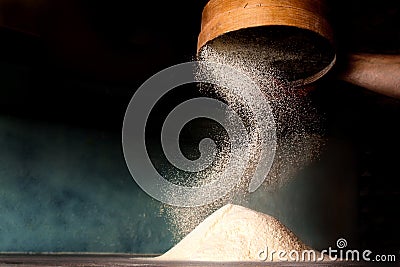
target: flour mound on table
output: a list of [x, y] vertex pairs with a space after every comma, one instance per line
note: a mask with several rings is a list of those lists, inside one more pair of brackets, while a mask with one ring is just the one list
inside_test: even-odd
[[[282, 250], [289, 252], [293, 250], [300, 252], [304, 250], [311, 249], [304, 244], [287, 228], [276, 219], [270, 216], [239, 206], [228, 204], [215, 212], [207, 218], [173, 248], [158, 258], [161, 260], [177, 260], [212, 261], [260, 261], [259, 253], [267, 247], [269, 251], [273, 250], [277, 251]], [[272, 260], [268, 257], [267, 261]]]

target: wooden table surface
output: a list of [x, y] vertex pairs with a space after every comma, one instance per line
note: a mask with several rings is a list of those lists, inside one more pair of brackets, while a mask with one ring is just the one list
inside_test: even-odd
[[[354, 267], [363, 266], [376, 266], [373, 264], [356, 263], [351, 262], [313, 263], [308, 263], [296, 262], [298, 263], [278, 262], [271, 263], [265, 262], [208, 262], [168, 261], [157, 261], [152, 259], [147, 255], [119, 254], [0, 254], [0, 266], [36, 266], [45, 267], [66, 266], [88, 266], [92, 267], [105, 266], [115, 266], [119, 267], [126, 266], [194, 266], [198, 267], [203, 266], [314, 266], [318, 267], [335, 266], [350, 266]], [[397, 266], [395, 265], [380, 265], [378, 266]]]

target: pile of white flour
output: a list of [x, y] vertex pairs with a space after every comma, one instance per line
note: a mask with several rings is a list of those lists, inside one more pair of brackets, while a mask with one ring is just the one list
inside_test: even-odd
[[296, 251], [300, 253], [304, 250], [310, 249], [304, 244], [287, 228], [276, 219], [268, 215], [264, 214], [239, 206], [228, 204], [218, 210], [207, 218], [174, 247], [156, 259], [163, 260], [181, 260], [202, 261], [258, 261], [262, 260], [271, 261], [278, 261], [277, 256], [265, 258], [264, 253], [268, 247], [268, 253], [282, 250], [287, 252]]

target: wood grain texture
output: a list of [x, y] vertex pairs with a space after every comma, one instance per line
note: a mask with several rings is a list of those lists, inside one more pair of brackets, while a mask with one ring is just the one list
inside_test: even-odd
[[[0, 255], [0, 266], [20, 266], [43, 267], [84, 267], [104, 267], [108, 266], [117, 267], [140, 266], [147, 267], [151, 266], [166, 267], [174, 266], [185, 267], [191, 266], [196, 267], [221, 266], [256, 267], [287, 266], [301, 267], [311, 265], [307, 262], [291, 262], [289, 266], [286, 262], [268, 262], [260, 261], [250, 262], [246, 261], [238, 262], [216, 262], [194, 261], [163, 261], [150, 258], [139, 258], [143, 255], [113, 254], [74, 254], [40, 255], [30, 255], [24, 254], [4, 255]], [[354, 267], [371, 266], [364, 263], [358, 262], [337, 262], [313, 262], [312, 266], [318, 267], [339, 266], [349, 266]], [[385, 266], [395, 266], [394, 264], [392, 265], [382, 265]]]
[[321, 0], [210, 0], [203, 10], [202, 18], [201, 33], [199, 34], [197, 51], [209, 41], [223, 34], [241, 29], [253, 27], [278, 25], [287, 26], [291, 26], [309, 30], [317, 33], [331, 41], [333, 40], [333, 36], [331, 28], [325, 17], [326, 8], [325, 1]]

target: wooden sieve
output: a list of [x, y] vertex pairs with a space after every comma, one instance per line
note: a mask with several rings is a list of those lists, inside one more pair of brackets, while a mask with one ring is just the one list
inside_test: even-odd
[[[270, 40], [264, 44], [277, 43], [274, 48], [280, 51], [280, 58], [272, 63], [278, 68], [288, 74], [288, 80], [295, 86], [309, 84], [324, 76], [334, 65], [336, 58], [331, 27], [326, 18], [327, 9], [325, 0], [210, 0], [204, 8], [202, 16], [201, 31], [198, 38], [198, 52], [207, 44], [211, 45], [217, 39], [229, 35], [237, 39], [245, 39], [253, 35], [263, 36], [265, 40]], [[294, 53], [298, 54], [297, 58], [289, 57]]]

